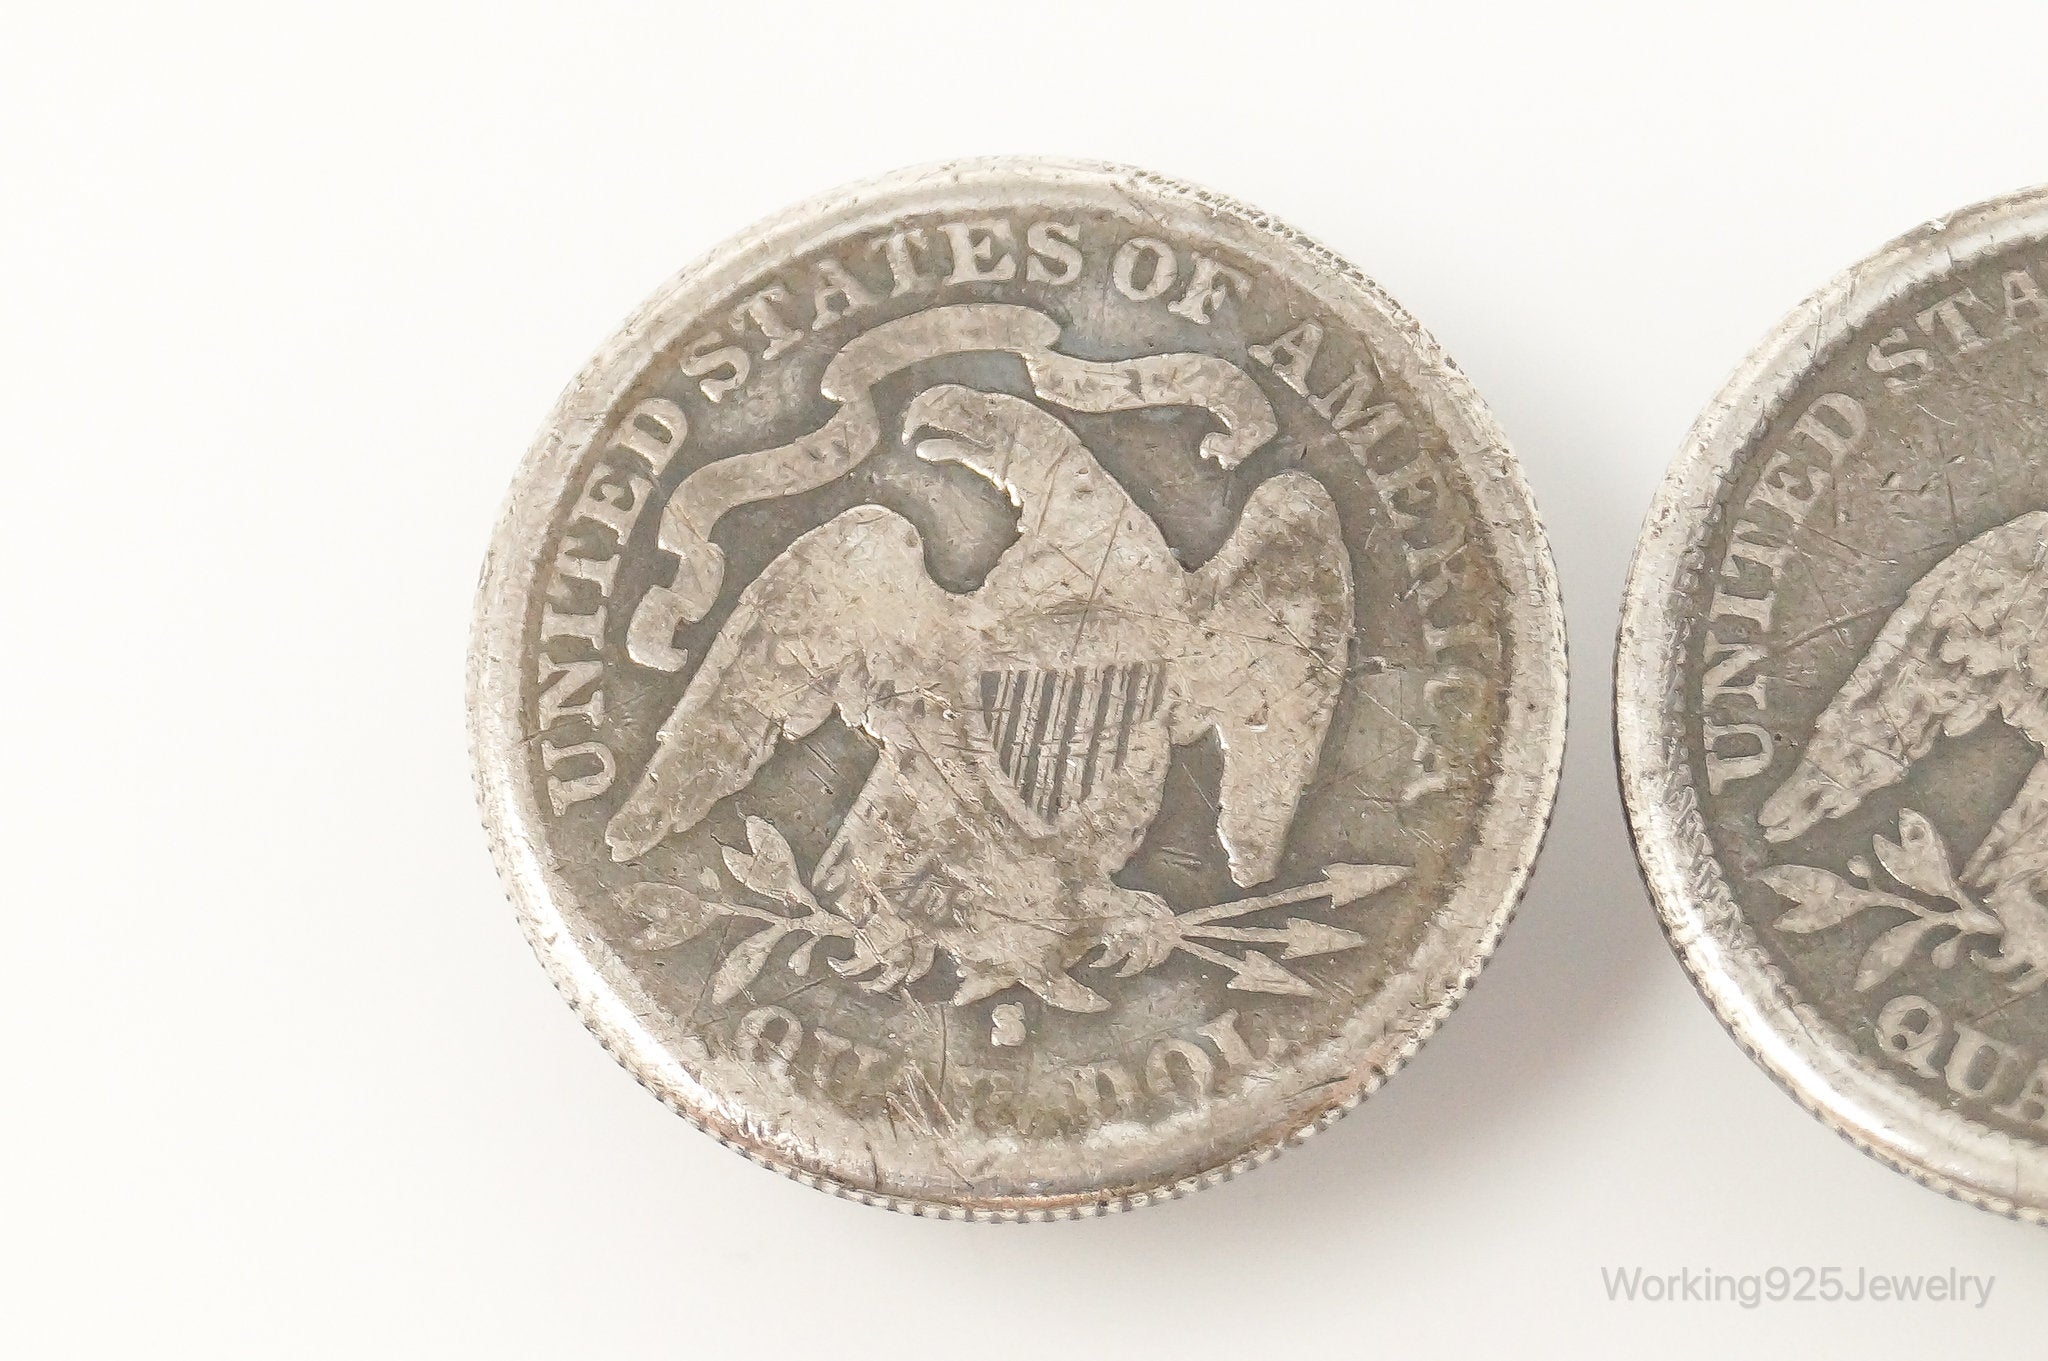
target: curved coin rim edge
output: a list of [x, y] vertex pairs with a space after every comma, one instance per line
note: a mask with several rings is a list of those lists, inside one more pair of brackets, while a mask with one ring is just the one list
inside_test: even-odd
[[[672, 278], [607, 341], [563, 395], [527, 454], [505, 503], [479, 584], [467, 673], [470, 752], [479, 806], [495, 862], [524, 932], [550, 977], [605, 1048], [647, 1088], [696, 1126], [753, 1161], [812, 1187], [882, 1208], [943, 1218], [1003, 1222], [1079, 1218], [1173, 1199], [1258, 1166], [1337, 1121], [1407, 1061], [1460, 1001], [1493, 951], [1521, 898], [1554, 808], [1566, 733], [1566, 658], [1562, 607], [1547, 538], [1507, 441], [1469, 381], [1422, 327], [1372, 282], [1340, 258], [1268, 216], [1216, 193], [1140, 170], [1101, 163], [1029, 157], [995, 157], [915, 167], [833, 191], [789, 209], [735, 236]], [[1450, 449], [1471, 477], [1476, 506], [1500, 549], [1519, 542], [1519, 560], [1495, 552], [1511, 601], [1511, 669], [1500, 744], [1501, 772], [1480, 809], [1474, 845], [1456, 894], [1435, 913], [1421, 955], [1431, 953], [1434, 998], [1415, 1008], [1392, 1050], [1360, 1070], [1292, 1126], [1208, 1167], [1153, 1184], [1049, 1196], [926, 1198], [860, 1186], [791, 1163], [746, 1136], [741, 1125], [642, 1024], [602, 943], [577, 929], [554, 902], [560, 878], [538, 853], [539, 811], [523, 774], [519, 647], [540, 548], [563, 479], [607, 423], [616, 398], [666, 339], [647, 330], [661, 315], [695, 317], [691, 304], [712, 297], [768, 258], [801, 252], [804, 242], [881, 203], [938, 189], [993, 189], [1010, 183], [1028, 191], [1064, 186], [1150, 197], [1233, 223], [1317, 272], [1300, 282], [1327, 296], [1342, 320], [1373, 331], [1396, 330], [1412, 353], [1404, 358], [1427, 377], [1447, 433], [1465, 436]]]
[[1652, 504], [1626, 580], [1615, 664], [1615, 739], [1623, 798], [1642, 873], [1671, 946], [1716, 1016], [1745, 1052], [1803, 1107], [1859, 1149], [1922, 1184], [1967, 1203], [2027, 1222], [2048, 1223], [2048, 1147], [2035, 1145], [1944, 1107], [1910, 1089], [1866, 1056], [1796, 992], [1764, 953], [1713, 855], [1684, 756], [1682, 629], [1677, 618], [1689, 575], [1706, 571], [1700, 554], [1716, 523], [1716, 498], [1744, 452], [1817, 366], [1898, 298], [2023, 241], [2048, 239], [2048, 185], [1975, 204], [1907, 232], [1843, 271], [1780, 321], [1742, 362], [1689, 431]]

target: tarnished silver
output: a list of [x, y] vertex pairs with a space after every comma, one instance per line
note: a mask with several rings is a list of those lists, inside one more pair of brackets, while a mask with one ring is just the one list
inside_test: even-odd
[[673, 281], [606, 346], [559, 404], [521, 472], [483, 576], [470, 673], [474, 760], [491, 843], [535, 950], [593, 1030], [657, 1095], [735, 1148], [810, 1184], [896, 1209], [977, 1219], [1069, 1217], [1174, 1196], [1259, 1163], [1337, 1118], [1406, 1060], [1467, 988], [1510, 917], [1544, 829], [1561, 756], [1564, 667], [1555, 583], [1536, 517], [1503, 438], [1465, 379], [1399, 307], [1341, 261], [1245, 207], [1140, 171], [1002, 159], [907, 172], [805, 205], [748, 233]]
[[1803, 1104], [1856, 1144], [1939, 1191], [2027, 1220], [2048, 1220], [2048, 629], [2048, 190], [2036, 190], [1968, 209], [1908, 234], [1856, 265], [1792, 313], [1745, 362], [1694, 427], [1652, 511], [1628, 584], [1618, 655], [1617, 724], [1624, 794], [1648, 882], [1677, 953], [1735, 1038]]

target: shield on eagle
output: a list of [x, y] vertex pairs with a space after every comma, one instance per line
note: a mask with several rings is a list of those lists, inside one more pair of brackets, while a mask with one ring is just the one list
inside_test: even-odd
[[[1254, 488], [1227, 543], [1199, 569], [1185, 568], [1154, 522], [1056, 413], [1024, 398], [945, 383], [920, 391], [901, 415], [901, 436], [924, 460], [963, 467], [985, 479], [1018, 507], [1019, 533], [974, 591], [950, 592], [931, 579], [917, 528], [885, 507], [860, 505], [799, 537], [745, 587], [661, 729], [651, 760], [606, 828], [613, 857], [632, 861], [745, 787], [779, 743], [802, 739], [835, 713], [879, 744], [879, 759], [801, 889], [851, 943], [834, 967], [876, 991], [916, 982], [944, 955], [957, 973], [956, 1004], [1019, 985], [1060, 1009], [1094, 1012], [1109, 1004], [1070, 973], [1089, 955], [1128, 974], [1155, 966], [1186, 943], [1186, 925], [1156, 896], [1115, 883], [1159, 810], [1171, 748], [1217, 735], [1224, 756], [1216, 824], [1235, 882], [1250, 887], [1273, 877], [1296, 808], [1313, 774], [1347, 668], [1354, 613], [1348, 554], [1329, 492], [1303, 471], [1278, 472]], [[1095, 411], [1184, 403], [1207, 407], [1225, 428], [1202, 452], [1232, 465], [1273, 433], [1271, 410], [1243, 372], [1211, 356], [1157, 355], [1118, 366], [1069, 360], [1044, 348], [1057, 329], [1029, 309], [961, 307], [948, 327], [921, 313], [916, 345], [876, 343], [826, 375], [843, 404], [836, 427], [755, 464], [753, 481], [772, 490], [809, 476], [820, 446], [844, 453], [881, 436], [865, 390], [877, 372], [944, 347], [1005, 345], [1024, 356], [1043, 402]], [[728, 500], [694, 501], [687, 480], [667, 509], [663, 543], [679, 556], [676, 586], [656, 589], [645, 608], [701, 618], [723, 570], [707, 531]], [[716, 463], [699, 472], [713, 493], [737, 482]]]

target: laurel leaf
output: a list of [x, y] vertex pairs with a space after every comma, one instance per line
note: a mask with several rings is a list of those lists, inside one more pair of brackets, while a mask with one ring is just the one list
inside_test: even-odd
[[787, 841], [771, 823], [757, 816], [750, 816], [745, 820], [752, 854], [730, 847], [721, 847], [722, 855], [729, 870], [746, 887], [764, 896], [807, 907], [815, 906]]
[[816, 936], [811, 936], [800, 945], [787, 962], [787, 969], [800, 976], [808, 973], [811, 969], [815, 950], [821, 939]]
[[788, 933], [787, 927], [771, 926], [750, 936], [729, 954], [714, 977], [712, 988], [712, 999], [715, 1004], [722, 1004], [733, 1000], [758, 977], [776, 948]]
[[634, 950], [651, 951], [671, 948], [698, 936], [722, 914], [722, 905], [707, 902], [685, 888], [664, 883], [642, 882], [632, 889], [626, 902], [627, 910], [648, 924], [627, 942]]
[[1865, 953], [1854, 984], [1856, 991], [1867, 991], [1894, 975], [1907, 961], [1928, 932], [1941, 924], [1938, 920], [1915, 919], [1894, 926], [1881, 935]]
[[1911, 912], [1915, 908], [1908, 900], [1886, 893], [1863, 888], [1817, 868], [1793, 865], [1772, 867], [1761, 872], [1757, 877], [1773, 890], [1798, 905], [1773, 922], [1777, 930], [1798, 934], [1816, 932], [1838, 924], [1873, 907], [1886, 907]]
[[1945, 843], [1930, 821], [1913, 809], [1902, 809], [1900, 816], [1900, 840], [1896, 843], [1881, 837], [1874, 840], [1874, 849], [1879, 860], [1894, 878], [1917, 891], [1939, 897], [1954, 898], [1960, 894]]
[[721, 856], [729, 872], [743, 885], [752, 888], [757, 872], [755, 868], [755, 857], [735, 847], [720, 846]]

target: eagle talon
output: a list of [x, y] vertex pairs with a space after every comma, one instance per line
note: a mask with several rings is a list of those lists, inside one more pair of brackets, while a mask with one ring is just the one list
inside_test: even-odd
[[[1130, 978], [1190, 946], [1161, 898], [1114, 885], [1161, 809], [1172, 749], [1215, 733], [1224, 754], [1216, 827], [1241, 886], [1268, 878], [1315, 768], [1342, 689], [1355, 617], [1343, 527], [1328, 489], [1298, 468], [1272, 473], [1251, 490], [1225, 543], [1197, 570], [1185, 567], [1160, 528], [1066, 422], [1030, 399], [942, 383], [915, 394], [902, 414], [902, 439], [922, 460], [975, 473], [1017, 508], [1017, 533], [972, 592], [946, 590], [930, 575], [924, 538], [909, 519], [877, 504], [852, 507], [800, 536], [746, 584], [659, 732], [651, 760], [607, 828], [615, 853], [638, 852], [699, 825], [719, 802], [746, 789], [780, 745], [805, 740], [835, 714], [880, 750], [808, 877], [781, 843], [733, 859], [794, 904], [829, 911], [852, 950], [833, 970], [872, 993], [922, 979], [941, 950], [962, 975], [958, 1003], [1017, 985], [1060, 1011], [1099, 1012], [1111, 1004], [1067, 974], [1100, 948], [1099, 966]], [[1189, 355], [1120, 372], [1128, 389], [1086, 385], [1088, 412], [1189, 404], [1208, 407], [1230, 432], [1204, 441], [1203, 455], [1230, 463], [1272, 437], [1272, 415], [1254, 383], [1230, 365]], [[935, 314], [919, 320], [915, 336], [942, 334]]]
[[[855, 952], [847, 959], [830, 961], [833, 971], [871, 993], [881, 994], [924, 977], [935, 961], [937, 945], [929, 936], [913, 933], [909, 926], [893, 916], [875, 912], [853, 932]], [[873, 977], [862, 977], [880, 969]]]
[[1161, 965], [1183, 941], [1179, 920], [1161, 897], [1147, 892], [1112, 887], [1092, 889], [1085, 894], [1087, 908], [1109, 923], [1099, 937], [1101, 954], [1090, 967], [1105, 968], [1116, 966], [1116, 977], [1131, 977]]
[[2004, 978], [2008, 989], [2019, 996], [2035, 992], [2048, 982], [2048, 908], [2035, 898], [2027, 881], [2011, 880], [1986, 899], [1984, 905], [1998, 920], [2001, 927], [1997, 953], [1989, 956], [1973, 952], [1973, 958], [1987, 971]]

